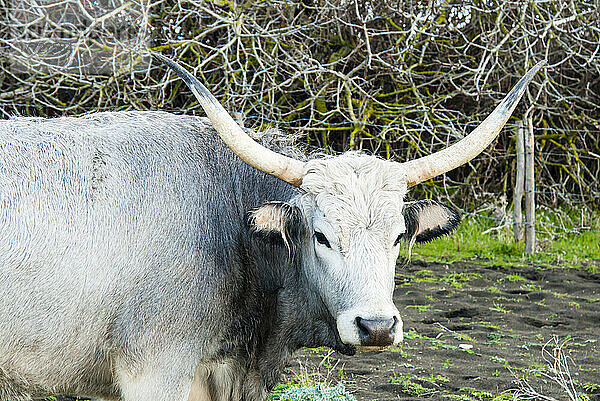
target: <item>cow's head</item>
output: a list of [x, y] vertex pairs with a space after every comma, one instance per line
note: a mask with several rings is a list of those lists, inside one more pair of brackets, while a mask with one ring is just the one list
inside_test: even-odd
[[[460, 218], [455, 210], [429, 200], [405, 205], [403, 200], [407, 191], [406, 172], [401, 164], [351, 152], [337, 157], [312, 160], [306, 163], [306, 173], [300, 186], [301, 194], [292, 204], [276, 202], [265, 205], [252, 212], [252, 223], [257, 230], [270, 233], [278, 232], [283, 240], [300, 249], [307, 281], [319, 296], [334, 319], [342, 343], [367, 347], [382, 347], [402, 341], [402, 320], [392, 300], [396, 262], [402, 241], [411, 242], [427, 241], [449, 232], [458, 225]], [[295, 230], [289, 226], [300, 221], [303, 226], [303, 230]], [[303, 238], [293, 238], [300, 233]]]
[[455, 210], [432, 201], [420, 201], [407, 206], [403, 202], [408, 188], [464, 164], [480, 153], [492, 142], [515, 108], [527, 85], [544, 63], [539, 63], [527, 73], [480, 126], [459, 142], [437, 153], [404, 163], [382, 160], [375, 157], [353, 153], [303, 162], [272, 152], [251, 139], [234, 121], [207, 89], [192, 76], [171, 60], [157, 56], [180, 75], [195, 95], [223, 140], [241, 159], [259, 169], [299, 187], [300, 195], [291, 203], [270, 203], [253, 212], [253, 223], [257, 230], [279, 233], [285, 242], [291, 220], [303, 225], [302, 238], [297, 238], [308, 283], [323, 302], [335, 322], [340, 339], [345, 344], [360, 346], [386, 346], [402, 341], [402, 321], [392, 301], [395, 265], [401, 241], [418, 242], [430, 240], [447, 233], [457, 226], [460, 218]]

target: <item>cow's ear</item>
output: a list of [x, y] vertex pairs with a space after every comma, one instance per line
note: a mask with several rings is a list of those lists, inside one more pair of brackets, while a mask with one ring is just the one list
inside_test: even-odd
[[300, 228], [301, 222], [300, 210], [295, 206], [288, 203], [280, 202], [270, 202], [254, 210], [250, 214], [250, 224], [255, 231], [269, 235], [270, 234], [279, 235], [289, 247], [289, 241], [295, 240], [298, 236]]
[[432, 200], [421, 200], [406, 206], [403, 212], [406, 227], [406, 231], [402, 237], [405, 241], [414, 242], [426, 242], [449, 233], [457, 227], [461, 219], [459, 214], [455, 209], [441, 204]]

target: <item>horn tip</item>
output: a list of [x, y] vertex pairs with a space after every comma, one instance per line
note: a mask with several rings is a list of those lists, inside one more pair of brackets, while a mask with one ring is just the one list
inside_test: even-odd
[[505, 98], [502, 103], [505, 109], [510, 109], [517, 100], [520, 99], [524, 91], [527, 86], [546, 63], [546, 60], [540, 60], [534, 67], [530, 68], [527, 72], [519, 81], [513, 88]]
[[173, 70], [184, 82], [192, 91], [199, 101], [204, 100], [215, 104], [219, 104], [212, 94], [191, 74], [183, 67], [173, 60], [157, 52], [150, 52], [155, 58]]

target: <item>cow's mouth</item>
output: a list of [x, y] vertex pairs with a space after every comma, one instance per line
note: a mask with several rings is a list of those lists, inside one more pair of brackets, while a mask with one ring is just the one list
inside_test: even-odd
[[356, 351], [356, 346], [351, 344], [347, 344], [342, 342], [341, 338], [334, 320], [332, 327], [332, 330], [335, 335], [335, 344], [332, 348], [336, 351], [344, 355], [351, 356], [355, 355]]

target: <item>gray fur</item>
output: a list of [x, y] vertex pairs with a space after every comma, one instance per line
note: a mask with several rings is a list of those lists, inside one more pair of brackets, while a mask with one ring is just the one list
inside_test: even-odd
[[[309, 267], [313, 234], [305, 207], [307, 193], [244, 164], [225, 147], [206, 119], [158, 112], [96, 113], [85, 117], [50, 119], [22, 118], [0, 121], [0, 364], [0, 401], [15, 401], [61, 394], [128, 400], [262, 400], [275, 383], [292, 352], [303, 346], [327, 346], [351, 355], [355, 347], [341, 342], [334, 319], [318, 290], [327, 278], [316, 276]], [[250, 212], [269, 202], [285, 202], [286, 243], [278, 233], [252, 229]]]

